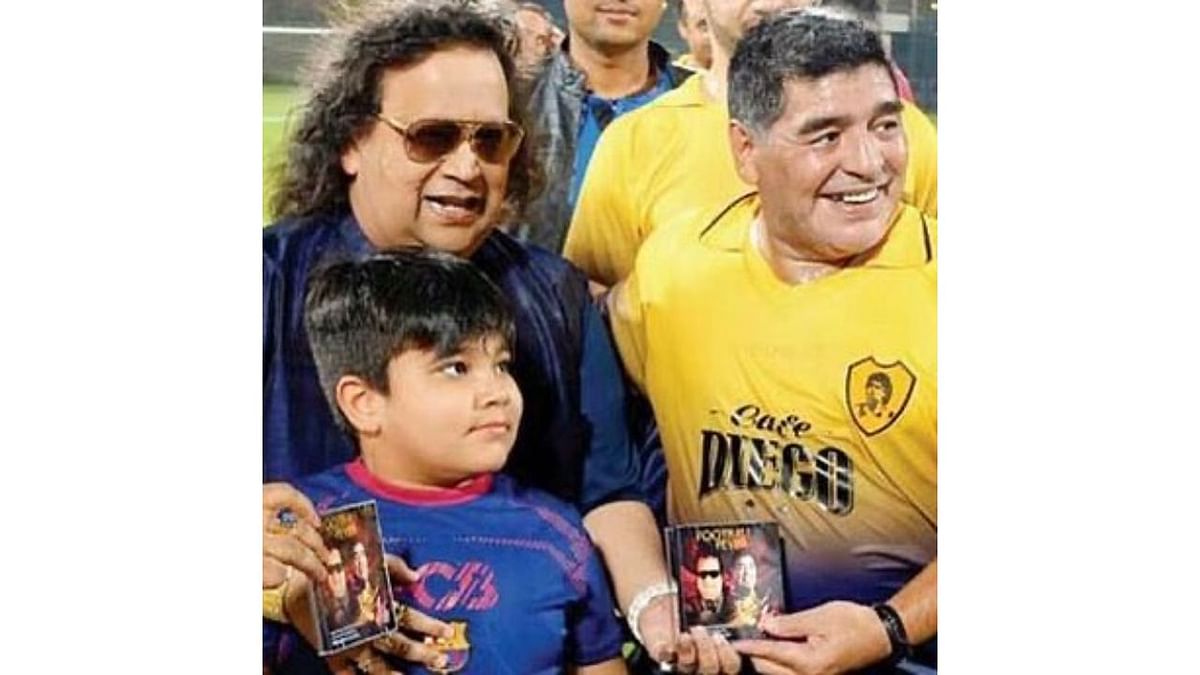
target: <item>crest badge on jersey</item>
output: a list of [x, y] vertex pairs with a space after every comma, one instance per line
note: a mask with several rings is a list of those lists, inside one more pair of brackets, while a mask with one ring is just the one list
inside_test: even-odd
[[444, 674], [457, 672], [463, 669], [468, 663], [470, 651], [470, 645], [467, 635], [467, 621], [447, 621], [453, 630], [453, 637], [447, 638], [426, 636], [424, 640], [424, 644], [443, 654], [447, 657], [446, 665], [440, 669], [430, 669], [433, 673]]
[[902, 416], [915, 388], [916, 377], [904, 363], [898, 360], [886, 366], [871, 356], [859, 360], [848, 367], [846, 375], [846, 400], [851, 417], [860, 430], [869, 437], [885, 431]]

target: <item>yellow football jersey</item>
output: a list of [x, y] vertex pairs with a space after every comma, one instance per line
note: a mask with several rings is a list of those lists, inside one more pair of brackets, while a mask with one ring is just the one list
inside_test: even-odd
[[[562, 253], [596, 282], [609, 286], [630, 274], [639, 246], [654, 229], [667, 222], [682, 219], [703, 219], [737, 196], [751, 190], [738, 176], [728, 138], [729, 117], [725, 103], [711, 100], [703, 89], [703, 76], [692, 76], [679, 87], [640, 109], [619, 117], [607, 128], [597, 144], [582, 185]], [[909, 148], [909, 162], [905, 179], [904, 201], [937, 218], [936, 129], [919, 109], [906, 102], [901, 116]]]
[[748, 194], [712, 222], [676, 223], [653, 234], [638, 256], [636, 270], [610, 298], [615, 339], [626, 368], [651, 399], [660, 428], [669, 471], [669, 516], [673, 523], [774, 520], [785, 537], [790, 610], [834, 597], [875, 601], [889, 596], [936, 556], [937, 383], [936, 378], [936, 221], [908, 205], [900, 208], [885, 240], [860, 263], [811, 282], [792, 286], [778, 279], [748, 239], [758, 199]]

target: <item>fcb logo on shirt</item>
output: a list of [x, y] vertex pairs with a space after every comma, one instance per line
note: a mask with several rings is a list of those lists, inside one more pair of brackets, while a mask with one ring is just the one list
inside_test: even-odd
[[858, 360], [848, 367], [846, 377], [846, 399], [851, 417], [860, 430], [868, 436], [873, 436], [887, 429], [902, 415], [915, 387], [916, 379], [911, 370], [899, 360], [884, 366], [872, 356]]

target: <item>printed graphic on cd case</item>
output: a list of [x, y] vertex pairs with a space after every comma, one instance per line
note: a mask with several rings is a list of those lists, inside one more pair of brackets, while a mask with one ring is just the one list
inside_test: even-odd
[[724, 524], [688, 525], [666, 528], [667, 547], [673, 572], [679, 585], [678, 608], [681, 630], [685, 632], [694, 626], [704, 626], [711, 632], [718, 632], [730, 639], [760, 637], [761, 632], [757, 625], [764, 616], [783, 613], [784, 602], [782, 546], [777, 524], [770, 522], [744, 522]]
[[320, 655], [333, 654], [382, 636], [396, 629], [391, 583], [387, 573], [375, 501], [368, 501], [339, 508], [321, 515], [321, 537], [332, 555], [327, 562], [328, 579], [314, 588], [311, 598], [321, 637]]

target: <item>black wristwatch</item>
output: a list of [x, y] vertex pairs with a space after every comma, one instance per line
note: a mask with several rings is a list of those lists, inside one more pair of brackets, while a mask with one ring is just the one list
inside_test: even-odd
[[912, 649], [902, 622], [896, 610], [886, 603], [873, 604], [873, 608], [883, 624], [891, 646], [891, 653], [888, 660], [889, 664], [894, 665], [912, 655]]

